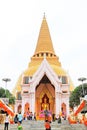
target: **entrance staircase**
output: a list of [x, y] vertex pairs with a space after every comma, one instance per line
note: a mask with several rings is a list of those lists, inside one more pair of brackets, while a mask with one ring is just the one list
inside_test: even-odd
[[[70, 125], [67, 120], [62, 120], [62, 123], [60, 124], [57, 123], [57, 121], [51, 123], [51, 130], [87, 130], [87, 126], [86, 128], [83, 124], [74, 124]], [[33, 121], [29, 120], [25, 120], [27, 121], [23, 121], [22, 126], [23, 126], [23, 130], [45, 130], [44, 123], [44, 121], [37, 121], [31, 120]], [[9, 126], [9, 130], [17, 130], [17, 124], [12, 124], [10, 125]], [[4, 130], [4, 124], [0, 124], [0, 130]]]

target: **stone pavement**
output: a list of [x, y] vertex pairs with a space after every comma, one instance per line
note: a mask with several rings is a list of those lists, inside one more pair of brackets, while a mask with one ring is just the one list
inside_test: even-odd
[[[86, 128], [83, 124], [76, 124], [70, 125], [68, 122], [68, 121], [63, 120], [61, 124], [58, 124], [57, 121], [51, 123], [51, 130], [87, 130], [87, 126]], [[28, 120], [30, 121], [26, 120], [28, 121], [23, 121], [22, 126], [23, 126], [23, 130], [45, 130], [44, 125], [44, 121], [37, 121], [31, 120], [33, 121]], [[17, 124], [12, 124], [10, 125], [9, 126], [9, 130], [17, 130]], [[4, 124], [0, 124], [0, 130], [4, 130]]]

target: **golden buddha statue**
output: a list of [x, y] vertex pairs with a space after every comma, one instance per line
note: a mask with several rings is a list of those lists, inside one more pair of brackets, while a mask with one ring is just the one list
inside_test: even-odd
[[47, 99], [45, 97], [44, 99], [44, 103], [42, 103], [42, 110], [49, 110], [49, 103], [47, 103]]

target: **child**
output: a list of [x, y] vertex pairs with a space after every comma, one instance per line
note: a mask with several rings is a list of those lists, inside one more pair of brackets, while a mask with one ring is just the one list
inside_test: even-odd
[[4, 130], [8, 130], [9, 120], [8, 112], [7, 114], [6, 112], [5, 123]]
[[23, 128], [20, 122], [18, 122], [18, 128], [17, 126], [18, 129], [16, 130], [23, 130]]
[[51, 130], [50, 122], [47, 120], [45, 122], [45, 126], [46, 130]]

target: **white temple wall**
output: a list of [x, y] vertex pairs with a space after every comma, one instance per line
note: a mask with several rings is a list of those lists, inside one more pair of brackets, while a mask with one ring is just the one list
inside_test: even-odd
[[67, 116], [69, 116], [69, 95], [67, 95], [66, 103], [67, 111]]
[[35, 93], [30, 93], [30, 110], [33, 114], [35, 111]]
[[15, 105], [15, 113], [17, 113], [18, 104], [16, 102]]

